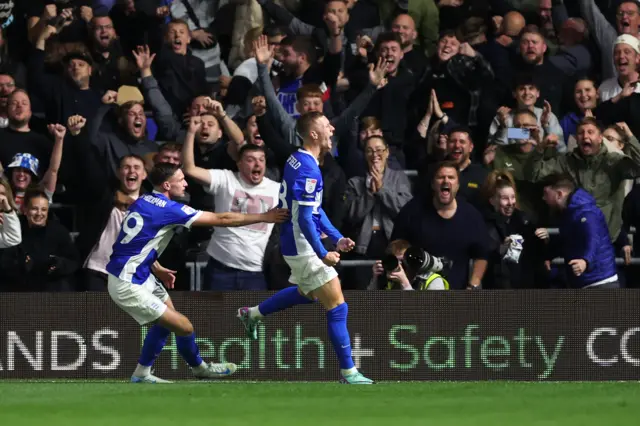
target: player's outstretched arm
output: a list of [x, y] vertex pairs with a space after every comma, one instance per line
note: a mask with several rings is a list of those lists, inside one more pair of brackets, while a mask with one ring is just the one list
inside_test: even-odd
[[259, 223], [281, 223], [288, 219], [289, 215], [289, 211], [285, 209], [274, 208], [265, 213], [259, 214], [245, 214], [229, 212], [221, 213], [203, 212], [193, 224], [193, 226], [212, 227], [212, 226], [223, 227], [236, 227]]

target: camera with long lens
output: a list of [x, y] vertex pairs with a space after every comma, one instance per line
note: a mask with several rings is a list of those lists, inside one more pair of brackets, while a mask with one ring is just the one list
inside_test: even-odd
[[407, 249], [404, 255], [404, 261], [409, 268], [417, 275], [423, 275], [432, 272], [441, 272], [446, 269], [450, 269], [453, 262], [443, 257], [436, 257], [431, 255], [421, 248], [412, 246]]

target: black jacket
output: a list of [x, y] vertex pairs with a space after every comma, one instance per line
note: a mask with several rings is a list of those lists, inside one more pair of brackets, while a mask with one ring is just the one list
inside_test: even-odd
[[207, 94], [207, 88], [204, 63], [201, 59], [193, 56], [189, 51], [186, 56], [177, 54], [165, 46], [161, 51], [153, 65], [153, 73], [167, 101], [171, 106], [175, 114], [179, 116], [185, 112], [195, 97]]
[[27, 225], [26, 217], [21, 216], [22, 242], [17, 246], [0, 251], [0, 270], [2, 278], [0, 280], [0, 288], [10, 291], [42, 292], [73, 291], [74, 287], [73, 275], [80, 266], [79, 256], [67, 229], [54, 219], [50, 218], [46, 226], [39, 228], [32, 228]]
[[[523, 212], [516, 209], [511, 217], [507, 218], [494, 211], [493, 208], [487, 208], [484, 212], [485, 221], [490, 239], [490, 251], [488, 268], [483, 280], [483, 287], [487, 289], [511, 289], [538, 288], [545, 282], [542, 273], [544, 243], [534, 235], [535, 226]], [[506, 238], [516, 234], [520, 235], [524, 238], [523, 249], [518, 263], [504, 261], [499, 248]]]

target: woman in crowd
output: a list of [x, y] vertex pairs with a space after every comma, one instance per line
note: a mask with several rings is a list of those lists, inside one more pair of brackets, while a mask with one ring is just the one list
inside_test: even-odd
[[[388, 167], [389, 150], [387, 143], [382, 136], [373, 136], [365, 140], [364, 148], [368, 173], [365, 177], [352, 177], [348, 182], [344, 198], [346, 203], [347, 217], [345, 228], [349, 230], [345, 235], [350, 236], [356, 243], [355, 258], [380, 259], [384, 254], [393, 229], [393, 222], [400, 209], [412, 198], [410, 182], [403, 171], [394, 170]], [[353, 274], [351, 280], [346, 278], [345, 283], [353, 282], [359, 290], [368, 287], [371, 276], [371, 269], [367, 267], [346, 269], [344, 274]]]
[[484, 213], [485, 219], [489, 233], [491, 250], [488, 268], [483, 281], [483, 287], [487, 289], [515, 289], [539, 287], [546, 281], [542, 275], [543, 260], [540, 256], [544, 249], [543, 244], [549, 237], [546, 229], [536, 230], [534, 225], [530, 220], [517, 206], [517, 197], [515, 181], [512, 175], [506, 171], [496, 170], [491, 173], [486, 180], [484, 190], [490, 206]]
[[0, 272], [4, 279], [2, 280], [5, 290], [14, 291], [43, 292], [74, 291], [73, 276], [80, 264], [78, 252], [67, 230], [55, 220], [49, 220], [49, 195], [40, 189], [31, 189], [25, 194], [24, 205], [24, 215], [20, 219], [21, 223], [22, 241], [19, 245], [3, 250], [0, 254]]

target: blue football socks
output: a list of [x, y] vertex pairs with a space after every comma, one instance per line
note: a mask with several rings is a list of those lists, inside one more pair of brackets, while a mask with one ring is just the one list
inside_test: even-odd
[[150, 367], [160, 354], [170, 334], [169, 330], [157, 324], [149, 329], [146, 335], [138, 362], [140, 365]]
[[186, 336], [176, 336], [176, 345], [179, 352], [182, 357], [187, 363], [190, 367], [198, 367], [202, 365], [203, 361], [199, 353], [199, 349], [196, 343], [195, 338], [195, 332], [190, 335]]
[[354, 365], [351, 354], [350, 336], [347, 327], [347, 322], [348, 306], [346, 302], [326, 312], [327, 317], [328, 333], [338, 358], [341, 370], [349, 370], [354, 368]]

